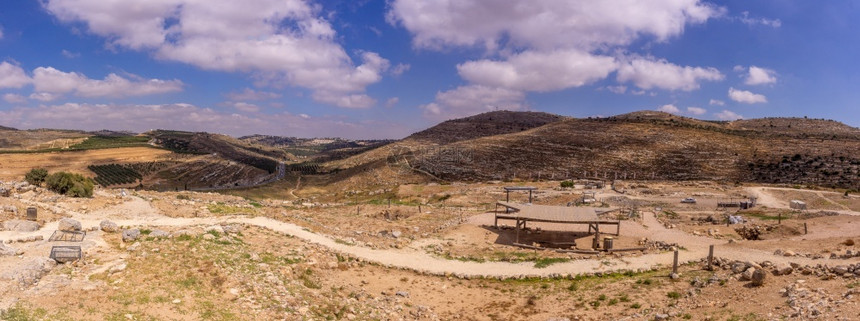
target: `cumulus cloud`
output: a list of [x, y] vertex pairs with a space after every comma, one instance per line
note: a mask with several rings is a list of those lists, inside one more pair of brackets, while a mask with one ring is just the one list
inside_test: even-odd
[[261, 0], [243, 1], [221, 0], [173, 0], [141, 1], [131, 5], [123, 1], [81, 0], [46, 0], [42, 2], [46, 10], [65, 23], [83, 22], [90, 32], [107, 38], [110, 45], [151, 52], [158, 58], [190, 64], [208, 70], [249, 73], [263, 83], [275, 86], [288, 85], [311, 89], [315, 100], [345, 107], [368, 107], [372, 99], [363, 94], [368, 85], [378, 82], [389, 66], [388, 61], [373, 52], [358, 52], [361, 65], [357, 65], [338, 42], [335, 30], [321, 15], [321, 8], [301, 0]]
[[329, 137], [334, 136], [371, 139], [380, 138], [401, 138], [417, 129], [406, 127], [402, 124], [373, 121], [346, 121], [338, 117], [311, 117], [307, 115], [286, 113], [270, 114], [244, 114], [225, 112], [188, 104], [127, 105], [107, 104], [88, 104], [66, 103], [60, 104], [0, 110], [0, 119], [16, 124], [15, 128], [57, 128], [87, 130], [129, 130], [139, 132], [155, 129], [170, 129], [221, 133], [236, 136], [255, 134], [308, 137]]
[[485, 60], [471, 61], [456, 66], [460, 76], [474, 84], [518, 90], [542, 92], [552, 91], [581, 86], [605, 78], [608, 74], [616, 69], [616, 63], [614, 57], [598, 56], [576, 50], [557, 50], [549, 52], [539, 52], [529, 51], [510, 57], [504, 61]]
[[19, 94], [9, 93], [7, 93], [3, 95], [3, 100], [9, 103], [16, 104], [18, 104], [26, 102], [26, 98], [23, 96]]
[[424, 112], [425, 117], [437, 120], [443, 120], [461, 117], [494, 110], [522, 110], [526, 108], [524, 92], [494, 87], [490, 87], [478, 85], [467, 85], [451, 90], [437, 93], [435, 102], [421, 106]]
[[1, 25], [0, 27], [0, 38], [1, 40], [4, 36], [3, 29]]
[[741, 90], [730, 88], [728, 92], [728, 97], [734, 101], [750, 104], [761, 103], [766, 103], [767, 101], [766, 97], [760, 94], [756, 94], [749, 91]]
[[740, 115], [734, 112], [727, 110], [722, 110], [721, 112], [717, 113], [714, 114], [715, 117], [720, 120], [725, 120], [730, 121], [734, 120], [743, 119], [743, 116]]
[[721, 100], [714, 99], [710, 99], [709, 104], [710, 105], [722, 106], [725, 105], [725, 102]]
[[396, 65], [391, 69], [391, 74], [395, 76], [400, 76], [411, 68], [411, 64], [406, 64], [400, 63]]
[[[459, 64], [457, 68], [461, 77], [470, 83], [466, 87], [476, 86], [503, 89], [509, 92], [548, 92], [583, 86], [605, 78], [620, 67], [619, 59], [602, 54], [615, 48], [625, 46], [642, 37], [662, 42], [681, 34], [687, 24], [701, 24], [711, 18], [723, 15], [726, 10], [695, 0], [664, 0], [647, 2], [627, 0], [583, 1], [549, 1], [515, 0], [505, 2], [504, 6], [493, 0], [393, 0], [385, 17], [390, 24], [403, 27], [411, 33], [413, 46], [420, 49], [441, 50], [458, 47], [483, 48], [486, 52], [486, 58]], [[690, 90], [697, 89], [699, 80], [722, 80], [722, 74], [712, 68], [680, 67], [664, 62], [653, 62], [645, 66], [629, 66], [622, 79], [633, 81], [642, 88], [656, 88]], [[653, 67], [673, 78], [666, 80], [649, 77], [643, 67]], [[422, 106], [427, 111], [442, 104], [438, 102]]]
[[29, 97], [30, 99], [44, 102], [48, 102], [56, 100], [61, 96], [56, 94], [45, 92], [35, 92], [37, 93], [32, 93]]
[[745, 84], [750, 85], [756, 85], [769, 84], [776, 83], [777, 80], [775, 71], [768, 69], [754, 66], [750, 66], [745, 80]]
[[680, 110], [675, 106], [671, 104], [665, 104], [667, 105], [663, 105], [657, 108], [657, 110], [662, 112], [671, 113], [675, 114], [680, 113]]
[[685, 66], [683, 67], [669, 62], [663, 59], [643, 58], [636, 58], [621, 64], [617, 74], [617, 80], [620, 82], [631, 82], [638, 87], [644, 89], [661, 88], [659, 89], [690, 91], [700, 88], [700, 81], [718, 81], [723, 79], [724, 75], [714, 68], [708, 68]]
[[256, 91], [250, 88], [245, 88], [241, 91], [224, 94], [226, 98], [232, 101], [255, 101], [276, 99], [281, 97], [283, 95], [276, 93], [272, 92], [260, 91]]
[[707, 111], [706, 109], [698, 107], [687, 107], [686, 111], [687, 111], [688, 114], [697, 115], [702, 115], [706, 113]]
[[507, 1], [503, 7], [493, 0], [447, 0], [435, 1], [413, 0], [394, 0], [386, 17], [391, 24], [403, 26], [414, 35], [413, 45], [420, 48], [438, 49], [455, 46], [482, 46], [489, 50], [495, 50], [503, 46], [532, 48], [545, 51], [560, 48], [576, 48], [592, 50], [605, 45], [626, 45], [641, 35], [649, 35], [661, 42], [682, 33], [686, 25], [703, 23], [710, 18], [722, 15], [725, 10], [694, 0], [663, 1], [606, 0], [602, 1], [547, 1], [517, 0]]
[[31, 81], [30, 77], [28, 76], [22, 68], [18, 66], [5, 61], [0, 64], [0, 88], [20, 88], [30, 83]]
[[64, 72], [51, 67], [38, 67], [33, 72], [32, 80], [35, 92], [56, 94], [73, 93], [78, 96], [85, 97], [116, 97], [139, 96], [175, 92], [182, 91], [183, 83], [179, 80], [146, 79], [132, 74], [127, 78], [111, 73], [102, 80], [91, 79], [82, 74], [74, 72]]

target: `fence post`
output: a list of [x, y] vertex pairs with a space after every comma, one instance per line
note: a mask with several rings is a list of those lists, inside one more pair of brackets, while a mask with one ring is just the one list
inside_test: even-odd
[[674, 254], [673, 266], [672, 273], [676, 275], [677, 275], [678, 265], [679, 257], [679, 253], [678, 249], [675, 249]]
[[707, 269], [709, 270], [713, 270], [712, 263], [713, 265], [713, 257], [714, 249], [714, 245], [710, 245], [709, 247], [708, 262]]

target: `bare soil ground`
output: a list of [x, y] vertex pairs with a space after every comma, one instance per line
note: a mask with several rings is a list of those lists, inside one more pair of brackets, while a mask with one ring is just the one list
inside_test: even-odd
[[34, 168], [45, 168], [51, 172], [58, 171], [68, 171], [90, 175], [93, 173], [86, 169], [88, 165], [96, 165], [114, 163], [148, 162], [164, 160], [171, 157], [183, 157], [166, 150], [142, 147], [135, 147], [131, 148], [119, 148], [92, 150], [44, 153], [0, 154], [0, 179], [5, 180], [21, 179], [27, 172]]
[[[504, 198], [500, 184], [403, 185], [392, 191], [358, 190], [350, 196], [327, 190], [301, 191], [295, 200], [254, 199], [211, 193], [183, 192], [133, 192], [123, 197], [118, 190], [100, 190], [93, 199], [70, 199], [41, 189], [0, 199], [0, 206], [38, 206], [42, 228], [35, 232], [0, 231], [0, 238], [21, 254], [0, 257], [0, 316], [10, 319], [185, 320], [308, 320], [312, 319], [399, 320], [547, 320], [558, 317], [573, 320], [651, 320], [664, 314], [669, 318], [701, 320], [860, 319], [859, 278], [816, 273], [775, 276], [768, 272], [766, 283], [756, 288], [729, 269], [705, 270], [703, 261], [709, 245], [716, 245], [716, 257], [734, 261], [805, 266], [860, 264], [860, 258], [829, 257], [858, 251], [860, 216], [842, 215], [807, 218], [787, 211], [781, 226], [759, 241], [743, 240], [735, 231], [740, 225], [704, 222], [700, 219], [725, 215], [710, 206], [720, 200], [747, 195], [745, 187], [705, 183], [649, 183], [626, 187], [623, 194], [608, 189], [598, 190], [597, 198], [608, 206], [636, 205], [637, 217], [623, 221], [617, 247], [634, 246], [644, 239], [681, 245], [680, 277], [669, 278], [672, 252], [655, 249], [641, 253], [589, 256], [523, 249], [510, 244], [512, 230], [492, 228], [492, 201]], [[91, 230], [82, 244], [84, 260], [57, 266], [29, 283], [23, 278], [5, 276], [25, 268], [30, 260], [45, 257], [55, 243], [46, 241], [62, 216], [78, 219], [87, 230], [107, 218], [122, 226], [139, 227], [144, 234], [137, 242], [123, 242], [118, 234]], [[583, 190], [555, 188], [559, 182], [534, 182], [541, 190], [534, 203], [563, 205], [579, 197]], [[583, 230], [550, 224], [533, 224], [526, 237], [576, 238]], [[777, 224], [771, 217], [784, 209], [758, 207], [755, 212], [731, 212], [751, 219], [747, 226]], [[241, 232], [225, 233], [205, 230], [214, 225], [241, 225]], [[693, 195], [701, 201], [695, 205], [679, 204], [680, 199]], [[148, 236], [160, 228], [175, 236], [166, 238]], [[17, 242], [34, 234], [45, 237], [39, 242]], [[3, 219], [22, 218], [20, 214], [3, 213]], [[809, 228], [808, 235], [797, 232], [804, 222]], [[522, 201], [527, 195], [511, 194], [512, 201]], [[773, 253], [794, 251], [795, 257]]]

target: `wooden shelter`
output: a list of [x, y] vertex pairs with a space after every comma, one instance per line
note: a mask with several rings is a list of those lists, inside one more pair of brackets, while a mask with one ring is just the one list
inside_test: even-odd
[[515, 228], [517, 232], [515, 244], [519, 246], [519, 230], [527, 228], [527, 222], [539, 222], [569, 224], [588, 224], [588, 233], [594, 233], [596, 237], [601, 233], [600, 229], [600, 225], [616, 225], [616, 230], [614, 235], [620, 235], [620, 221], [603, 219], [599, 218], [598, 214], [614, 211], [615, 209], [600, 208], [592, 207], [571, 207], [525, 204], [518, 204], [498, 201], [497, 205], [507, 208], [504, 213], [498, 212], [495, 213], [495, 225], [497, 228], [499, 219], [507, 219], [516, 221]]
[[513, 191], [528, 191], [529, 193], [529, 199], [528, 203], [532, 203], [533, 195], [533, 191], [537, 190], [537, 188], [535, 187], [523, 186], [507, 186], [509, 187], [504, 187], [504, 189], [506, 193], [506, 202], [510, 202], [510, 192]]

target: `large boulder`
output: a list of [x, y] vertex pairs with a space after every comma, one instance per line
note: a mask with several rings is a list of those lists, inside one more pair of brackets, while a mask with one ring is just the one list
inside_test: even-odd
[[8, 220], [3, 223], [3, 229], [5, 230], [21, 232], [31, 232], [36, 231], [41, 227], [37, 222], [21, 220]]
[[127, 229], [122, 231], [122, 240], [125, 242], [132, 242], [136, 240], [140, 237], [140, 233], [141, 234], [139, 229]]
[[793, 268], [789, 265], [784, 263], [780, 263], [775, 266], [774, 271], [774, 275], [788, 275], [792, 273], [793, 272]]
[[40, 280], [45, 275], [53, 269], [58, 264], [55, 260], [45, 257], [34, 257], [20, 263], [6, 270], [0, 275], [0, 279], [5, 279], [19, 282], [19, 284], [27, 286], [34, 284]]
[[82, 227], [80, 222], [76, 220], [68, 218], [64, 218], [58, 221], [58, 230], [63, 231], [81, 231]]
[[119, 226], [115, 223], [111, 221], [107, 220], [104, 220], [100, 222], [99, 226], [102, 231], [110, 233], [114, 233], [119, 231]]

